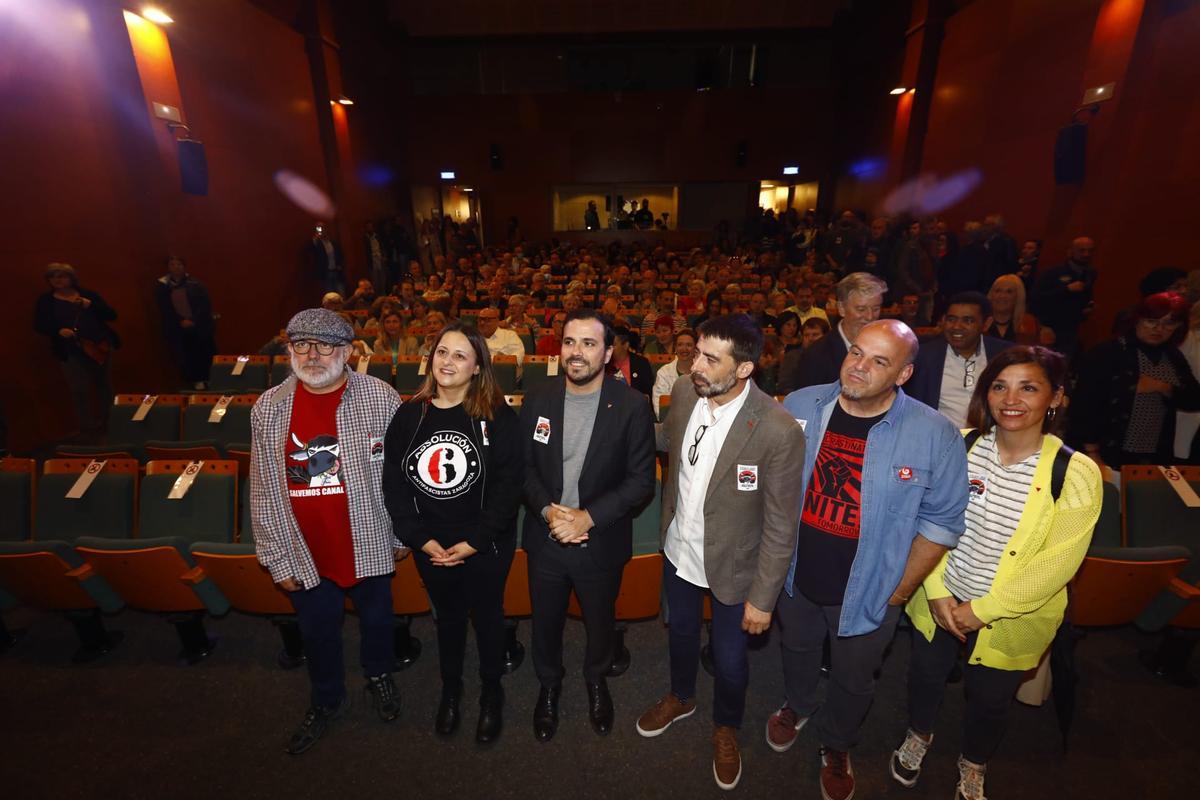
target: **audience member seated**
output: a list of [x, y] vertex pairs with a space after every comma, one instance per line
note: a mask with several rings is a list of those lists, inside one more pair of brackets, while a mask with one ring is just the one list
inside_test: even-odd
[[[781, 313], [774, 321], [776, 335], [785, 352], [779, 356], [781, 361], [784, 354], [793, 350], [802, 349], [801, 326], [800, 317], [794, 312], [789, 310]], [[823, 323], [824, 319], [816, 318]], [[828, 330], [828, 324], [825, 329]]]
[[511, 355], [517, 357], [518, 366], [522, 365], [525, 354], [525, 347], [518, 334], [512, 330], [499, 327], [500, 311], [493, 307], [485, 307], [478, 312], [477, 321], [479, 330], [486, 340], [491, 356], [502, 355]]
[[983, 372], [988, 362], [1014, 343], [982, 335], [983, 324], [991, 310], [987, 298], [977, 292], [963, 292], [950, 298], [948, 307], [942, 319], [942, 337], [921, 343], [912, 376], [905, 385], [906, 392], [912, 397], [939, 411], [959, 429], [967, 427], [968, 408], [978, 378]]
[[920, 316], [920, 296], [914, 293], [909, 293], [902, 296], [900, 306], [900, 314], [898, 319], [913, 329], [932, 327], [932, 322], [927, 318]]
[[553, 315], [549, 328], [543, 327], [540, 330], [542, 334], [538, 340], [535, 350], [537, 355], [552, 356], [559, 356], [561, 352], [563, 330], [568, 312], [564, 310], [559, 310]]
[[658, 369], [652, 392], [652, 401], [657, 410], [661, 397], [670, 395], [677, 380], [690, 375], [696, 352], [696, 334], [690, 329], [685, 328], [674, 335], [674, 347], [675, 359]]
[[801, 344], [802, 348], [806, 349], [814, 345], [830, 333], [831, 329], [830, 325], [824, 319], [817, 317], [813, 317], [804, 322], [801, 329]]
[[376, 297], [376, 291], [371, 281], [366, 279], [360, 279], [357, 283], [354, 293], [350, 297], [346, 299], [342, 306], [343, 310], [369, 310], [375, 301]]
[[887, 284], [880, 279], [867, 273], [858, 272], [848, 275], [837, 283], [836, 292], [839, 321], [835, 331], [808, 348], [787, 353], [780, 367], [777, 392], [784, 394], [808, 386], [832, 383], [838, 380], [841, 368], [849, 347], [863, 326], [880, 318], [883, 297], [887, 290]]
[[1138, 305], [1121, 335], [1092, 349], [1085, 356], [1071, 405], [1069, 441], [1097, 461], [1116, 470], [1126, 464], [1172, 464], [1177, 411], [1200, 411], [1200, 386], [1178, 345], [1185, 339], [1189, 308], [1182, 295], [1161, 292], [1145, 299]]
[[647, 355], [673, 354], [674, 350], [674, 318], [670, 315], [662, 315], [655, 322], [653, 328], [654, 335], [646, 343], [642, 352]]

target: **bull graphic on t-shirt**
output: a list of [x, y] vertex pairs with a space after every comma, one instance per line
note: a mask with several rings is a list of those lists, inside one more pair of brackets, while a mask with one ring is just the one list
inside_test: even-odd
[[341, 469], [339, 441], [335, 435], [319, 435], [312, 438], [307, 444], [298, 439], [295, 433], [291, 433], [292, 442], [300, 449], [288, 453], [288, 457], [293, 461], [301, 462], [301, 464], [288, 466], [287, 473], [290, 482], [304, 484], [310, 487], [322, 487], [340, 484], [339, 474]]

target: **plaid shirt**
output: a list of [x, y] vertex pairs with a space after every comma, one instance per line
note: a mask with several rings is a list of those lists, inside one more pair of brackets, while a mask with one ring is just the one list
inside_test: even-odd
[[[348, 370], [348, 382], [336, 412], [341, 464], [349, 510], [356, 578], [360, 579], [388, 574], [395, 570], [394, 550], [401, 546], [393, 533], [391, 519], [386, 509], [381, 488], [384, 435], [401, 401], [396, 391], [381, 380]], [[293, 375], [261, 395], [251, 411], [252, 445], [250, 476], [251, 523], [258, 558], [276, 582], [292, 577], [308, 590], [321, 581], [292, 509], [285, 474], [285, 451], [289, 448], [288, 435], [290, 428], [292, 403], [298, 380]], [[371, 449], [378, 442], [378, 454], [372, 459]]]

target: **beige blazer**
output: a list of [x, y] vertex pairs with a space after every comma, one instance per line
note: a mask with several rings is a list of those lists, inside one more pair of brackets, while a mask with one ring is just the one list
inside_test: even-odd
[[[762, 611], [772, 611], [789, 569], [797, 541], [803, 466], [806, 442], [802, 426], [751, 381], [746, 390], [750, 393], [727, 434], [709, 483], [704, 506], [704, 566], [712, 593], [721, 603], [731, 605], [748, 601]], [[669, 415], [662, 428], [670, 463], [662, 504], [659, 544], [663, 544], [676, 507], [679, 464], [686, 455], [683, 444], [688, 421], [698, 399], [691, 381], [680, 379], [673, 388]]]

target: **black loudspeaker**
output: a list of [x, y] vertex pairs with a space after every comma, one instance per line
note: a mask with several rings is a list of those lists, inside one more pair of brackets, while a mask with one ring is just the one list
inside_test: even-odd
[[498, 145], [494, 143], [490, 145], [490, 165], [493, 170], [498, 171], [502, 169], [503, 163], [500, 149]]
[[736, 165], [739, 167], [745, 167], [747, 163], [748, 148], [748, 144], [746, 140], [740, 140], [737, 146], [736, 157]]
[[1083, 184], [1086, 170], [1086, 156], [1087, 126], [1081, 123], [1074, 123], [1063, 128], [1058, 132], [1055, 143], [1054, 158], [1055, 183], [1060, 185]]
[[178, 150], [182, 189], [186, 193], [197, 195], [207, 195], [208, 189], [208, 176], [206, 155], [202, 142], [195, 140], [185, 139], [178, 141]]

